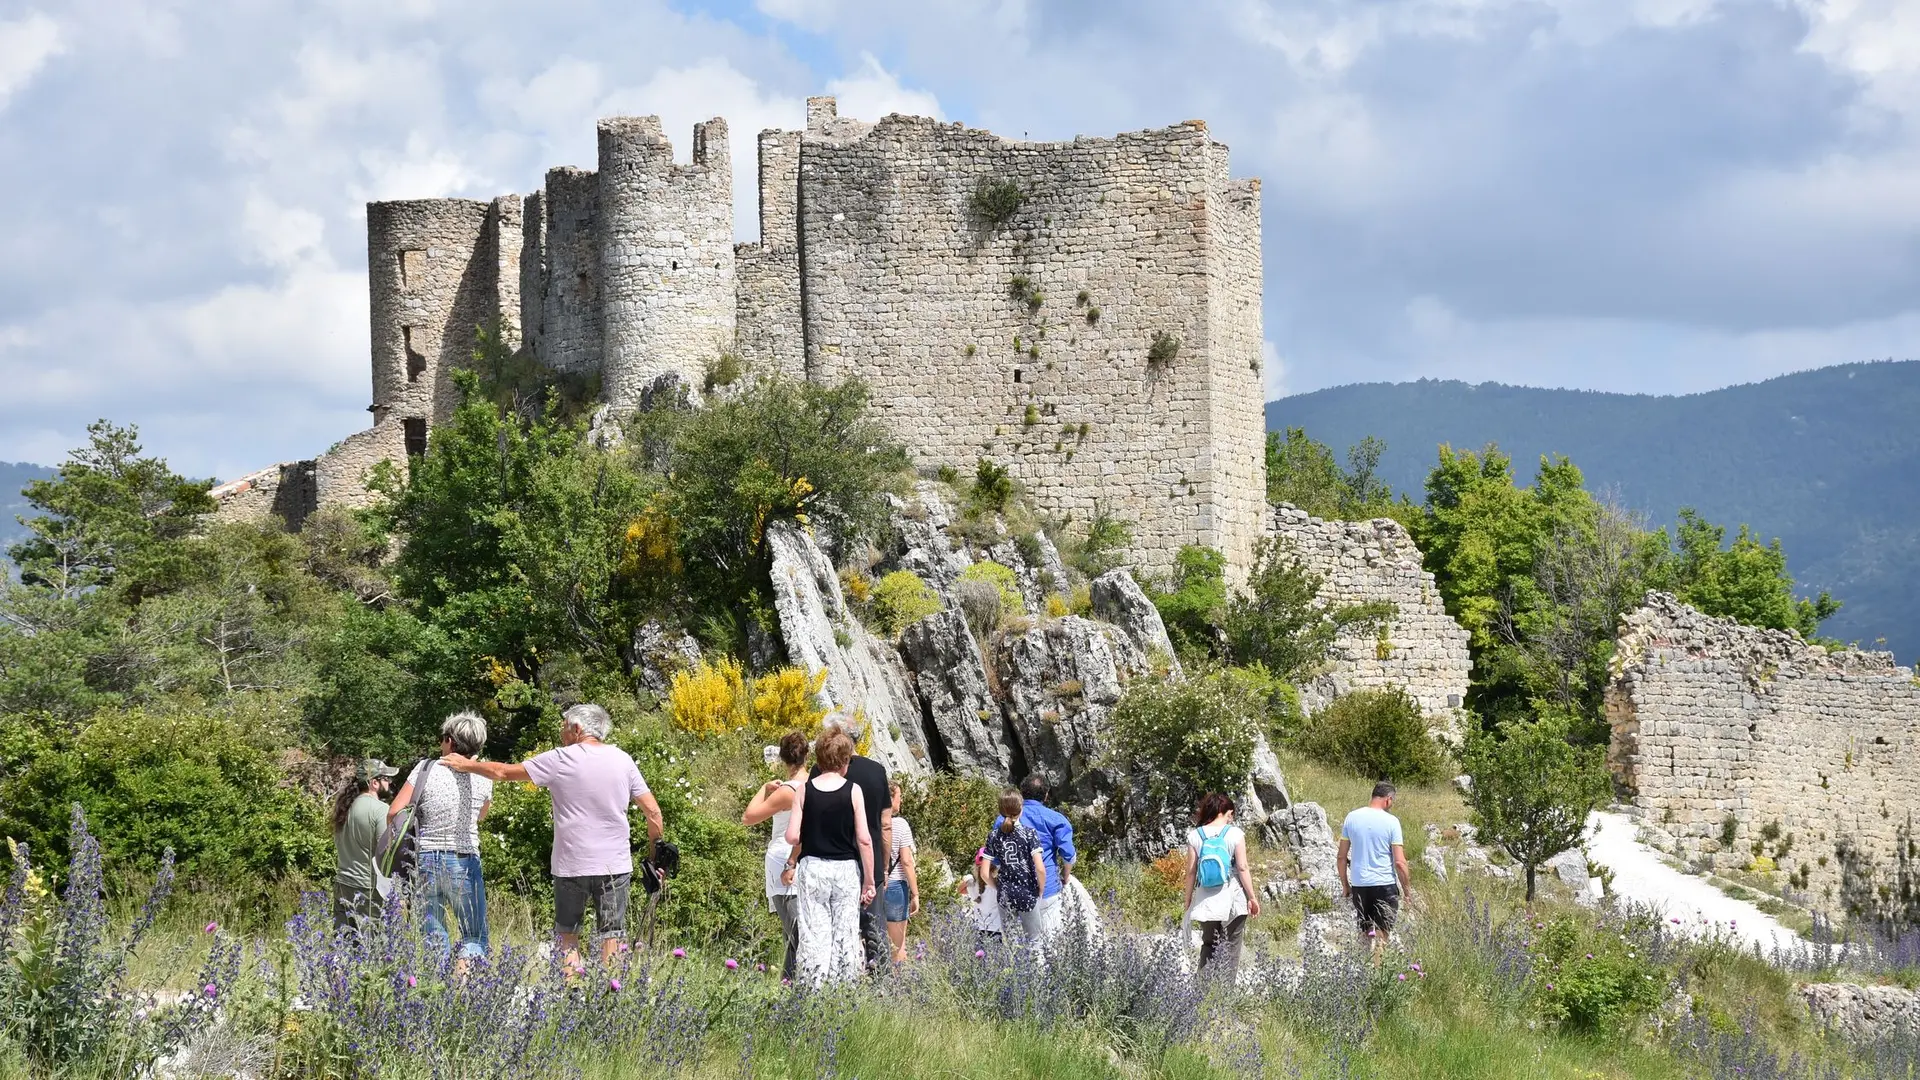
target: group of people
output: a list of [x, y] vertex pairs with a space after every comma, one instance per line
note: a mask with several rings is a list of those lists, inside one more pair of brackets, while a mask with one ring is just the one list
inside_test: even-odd
[[390, 885], [379, 855], [390, 826], [410, 810], [416, 860], [410, 872], [410, 901], [420, 913], [428, 937], [466, 962], [489, 952], [489, 937], [479, 826], [491, 807], [496, 782], [527, 782], [550, 791], [554, 832], [550, 869], [554, 879], [556, 940], [570, 965], [580, 964], [579, 946], [590, 910], [603, 958], [612, 957], [625, 935], [634, 866], [629, 809], [636, 806], [645, 818], [650, 850], [664, 837], [661, 809], [631, 756], [610, 742], [611, 718], [602, 706], [582, 703], [563, 712], [560, 745], [517, 764], [477, 761], [487, 737], [485, 719], [471, 712], [455, 713], [441, 727], [440, 757], [423, 760], [412, 769], [389, 804], [382, 799], [399, 772], [377, 759], [364, 760], [336, 801], [333, 818], [337, 865], [332, 894], [336, 927], [352, 927], [376, 915]]
[[[394, 823], [410, 810], [416, 852], [409, 893], [431, 939], [465, 963], [489, 951], [485, 888], [478, 836], [498, 782], [526, 782], [550, 791], [553, 821], [554, 934], [568, 964], [577, 966], [589, 912], [603, 960], [613, 957], [624, 938], [634, 874], [630, 809], [644, 815], [650, 852], [664, 836], [661, 811], [632, 757], [609, 741], [612, 718], [598, 705], [582, 704], [563, 712], [560, 745], [517, 764], [477, 760], [487, 738], [485, 719], [468, 711], [449, 716], [441, 728], [440, 756], [419, 762], [387, 803], [385, 797], [399, 771], [374, 758], [363, 761], [336, 799], [332, 820], [337, 859], [332, 901], [336, 927], [359, 926], [379, 912], [390, 886], [380, 859]], [[772, 825], [765, 861], [765, 894], [785, 937], [782, 978], [811, 985], [850, 980], [886, 961], [905, 963], [907, 923], [921, 908], [915, 837], [901, 810], [901, 790], [882, 763], [858, 754], [847, 728], [831, 722], [816, 740], [792, 731], [768, 755], [782, 774], [759, 788], [742, 815], [744, 825]], [[1016, 930], [1028, 947], [1043, 950], [1063, 924], [1064, 901], [1078, 856], [1071, 822], [1049, 802], [1049, 781], [1038, 773], [1000, 794], [997, 815], [960, 886], [983, 942]], [[1248, 920], [1262, 911], [1234, 801], [1218, 792], [1201, 798], [1187, 842], [1184, 908], [1201, 933], [1200, 965], [1237, 968]], [[1382, 782], [1369, 803], [1344, 819], [1337, 861], [1339, 876], [1363, 933], [1383, 945], [1409, 886], [1401, 824], [1390, 812], [1396, 791]]]

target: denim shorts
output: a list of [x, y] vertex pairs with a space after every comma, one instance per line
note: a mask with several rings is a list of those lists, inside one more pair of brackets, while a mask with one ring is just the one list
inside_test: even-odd
[[624, 938], [632, 876], [630, 872], [625, 874], [555, 878], [555, 929], [557, 933], [576, 935], [582, 931], [588, 902], [592, 902], [595, 915], [595, 934], [601, 938]]
[[909, 921], [909, 895], [905, 881], [895, 881], [887, 884], [883, 895], [886, 921], [890, 923], [903, 923]]

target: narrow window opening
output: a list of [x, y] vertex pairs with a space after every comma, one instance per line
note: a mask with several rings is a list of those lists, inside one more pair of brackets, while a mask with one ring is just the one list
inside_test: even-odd
[[402, 422], [403, 426], [405, 450], [409, 457], [423, 456], [427, 449], [427, 421], [423, 418], [404, 418]]
[[426, 358], [421, 348], [416, 346], [414, 338], [415, 327], [402, 327], [403, 345], [406, 357], [407, 378], [410, 383], [418, 382], [426, 369]]
[[671, 270], [677, 271], [678, 266], [677, 261], [677, 260], [670, 261]]
[[1013, 381], [1020, 384], [1023, 380], [1023, 373], [1021, 369], [1015, 368], [1013, 374]]

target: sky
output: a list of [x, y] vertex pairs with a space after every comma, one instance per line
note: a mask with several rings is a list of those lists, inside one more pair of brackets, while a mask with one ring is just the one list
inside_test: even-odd
[[806, 95], [835, 93], [844, 116], [922, 113], [1035, 140], [1143, 129], [1200, 117], [1231, 150], [1235, 175], [1263, 177], [1268, 397], [1347, 383], [1428, 377], [1651, 393], [1687, 393], [1840, 362], [1920, 355], [1920, 4], [1905, 0], [700, 0], [315, 0], [286, 6], [236, 0], [0, 2], [0, 201], [13, 215], [0, 234], [0, 459], [56, 463], [97, 417], [139, 425], [147, 445], [188, 475], [229, 478], [274, 462], [312, 456], [370, 421], [364, 206], [368, 200], [529, 192], [550, 165], [593, 165], [596, 117], [659, 113], [684, 159], [695, 121], [723, 115], [734, 133], [738, 238], [755, 240], [753, 131], [802, 126]]

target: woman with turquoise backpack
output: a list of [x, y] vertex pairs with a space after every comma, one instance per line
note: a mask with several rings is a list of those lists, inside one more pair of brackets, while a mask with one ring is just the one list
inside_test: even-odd
[[1219, 793], [1207, 793], [1200, 801], [1195, 817], [1197, 825], [1188, 836], [1188, 867], [1185, 885], [1187, 920], [1200, 926], [1202, 934], [1200, 965], [1202, 970], [1219, 960], [1219, 974], [1230, 980], [1237, 970], [1248, 918], [1260, 914], [1260, 904], [1252, 883], [1244, 832], [1234, 822], [1235, 808], [1231, 799]]

